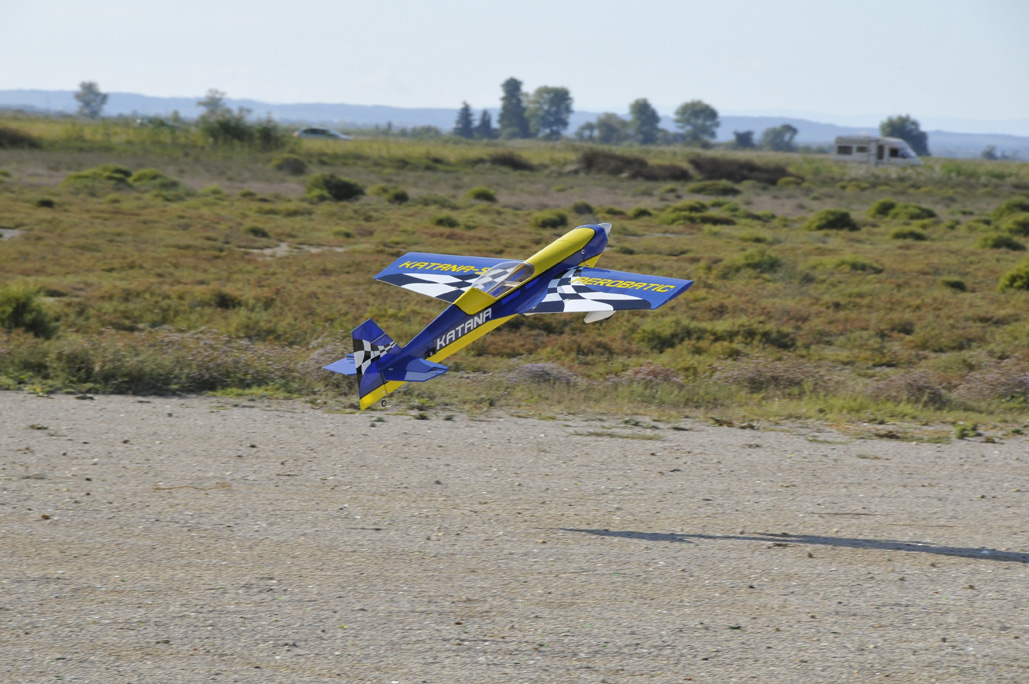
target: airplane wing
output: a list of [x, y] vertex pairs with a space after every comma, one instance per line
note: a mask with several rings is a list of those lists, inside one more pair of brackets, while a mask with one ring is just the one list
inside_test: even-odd
[[[618, 310], [641, 309], [655, 309], [686, 291], [694, 283], [692, 281], [588, 267], [574, 267], [549, 283], [546, 295], [536, 307], [525, 314], [572, 312], [612, 312]], [[587, 321], [599, 320], [605, 316], [587, 316]]]
[[398, 259], [374, 277], [377, 279], [422, 294], [453, 303], [481, 273], [496, 265], [508, 260], [498, 258], [461, 256], [426, 253], [408, 253]]

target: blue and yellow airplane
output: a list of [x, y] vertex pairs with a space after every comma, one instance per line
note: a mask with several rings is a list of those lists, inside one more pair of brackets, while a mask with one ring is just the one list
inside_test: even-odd
[[358, 377], [361, 410], [381, 400], [407, 382], [424, 382], [448, 371], [440, 362], [519, 314], [585, 312], [587, 324], [604, 319], [619, 310], [655, 309], [688, 290], [694, 281], [599, 269], [594, 266], [607, 245], [611, 224], [587, 224], [571, 230], [524, 261], [424, 253], [406, 253], [374, 278], [451, 303], [448, 307], [405, 346], [399, 346], [370, 318], [352, 331], [354, 353], [327, 366], [326, 370]]

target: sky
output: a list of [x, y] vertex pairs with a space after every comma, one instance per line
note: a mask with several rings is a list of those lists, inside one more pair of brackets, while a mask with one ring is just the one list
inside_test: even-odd
[[271, 103], [328, 103], [457, 108], [466, 100], [473, 108], [498, 107], [503, 80], [517, 77], [528, 92], [543, 85], [568, 87], [578, 111], [625, 113], [631, 101], [644, 97], [665, 116], [685, 101], [702, 99], [723, 114], [819, 115], [821, 121], [858, 125], [896, 114], [911, 114], [929, 129], [934, 122], [954, 119], [999, 122], [1029, 119], [1029, 0], [634, 0], [627, 2], [540, 0], [491, 1], [427, 0], [352, 1], [186, 0], [153, 3], [147, 0], [0, 0], [0, 89], [77, 90], [81, 81], [96, 81], [103, 92], [129, 92], [157, 96], [195, 97], [214, 87], [232, 98], [249, 98]]

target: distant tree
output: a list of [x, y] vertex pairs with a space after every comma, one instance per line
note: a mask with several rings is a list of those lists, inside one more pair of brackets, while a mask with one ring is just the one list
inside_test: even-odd
[[595, 125], [596, 133], [595, 138], [596, 142], [604, 144], [615, 144], [624, 142], [629, 139], [629, 122], [623, 119], [616, 114], [612, 113], [603, 113], [596, 121]]
[[765, 130], [762, 135], [761, 147], [769, 150], [786, 152], [795, 151], [793, 141], [798, 132], [796, 128], [789, 124], [784, 124], [777, 127], [772, 127]]
[[754, 131], [750, 130], [746, 131], [734, 131], [734, 147], [737, 149], [752, 149], [756, 147], [754, 140]]
[[988, 160], [996, 160], [1000, 158], [997, 153], [996, 146], [992, 145], [988, 145], [981, 153], [981, 158]]
[[717, 110], [700, 100], [693, 100], [680, 105], [674, 113], [674, 120], [682, 132], [684, 141], [688, 144], [694, 144], [708, 142], [714, 139], [716, 135], [716, 130], [720, 125]]
[[569, 126], [569, 118], [573, 110], [573, 101], [568, 89], [563, 87], [539, 86], [528, 100], [527, 114], [530, 124], [530, 131], [538, 136], [553, 140], [560, 139], [564, 131]]
[[656, 111], [645, 98], [640, 98], [630, 104], [629, 109], [630, 118], [628, 125], [629, 134], [634, 141], [643, 145], [649, 145], [657, 142], [659, 129], [660, 117]]
[[473, 137], [474, 133], [474, 126], [473, 117], [470, 106], [467, 102], [463, 102], [462, 106], [459, 110], [453, 131], [453, 134], [459, 137], [469, 139]]
[[918, 156], [930, 156], [927, 134], [921, 130], [919, 122], [908, 115], [887, 118], [880, 125], [880, 132], [882, 136], [899, 138], [906, 141]]
[[201, 118], [215, 118], [231, 111], [224, 101], [227, 94], [211, 87], [203, 99], [197, 102], [197, 106], [201, 107], [204, 111]]
[[592, 141], [596, 134], [596, 125], [592, 122], [586, 122], [579, 127], [574, 134], [576, 139], [584, 141]]
[[108, 99], [108, 95], [100, 91], [96, 82], [81, 82], [79, 91], [74, 96], [79, 103], [79, 114], [88, 118], [94, 119], [99, 117]]
[[527, 118], [522, 89], [522, 82], [512, 77], [506, 80], [502, 85], [503, 92], [498, 120], [499, 134], [501, 138], [509, 139], [528, 138], [530, 134], [529, 123]]
[[495, 138], [497, 134], [496, 130], [492, 126], [492, 118], [489, 112], [484, 109], [481, 113], [478, 124], [475, 129], [475, 137], [486, 140]]

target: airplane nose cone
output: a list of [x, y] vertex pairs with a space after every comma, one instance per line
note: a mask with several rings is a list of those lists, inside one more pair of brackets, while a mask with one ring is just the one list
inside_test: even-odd
[[609, 237], [612, 225], [609, 223], [599, 223], [598, 226], [604, 230], [605, 234]]

